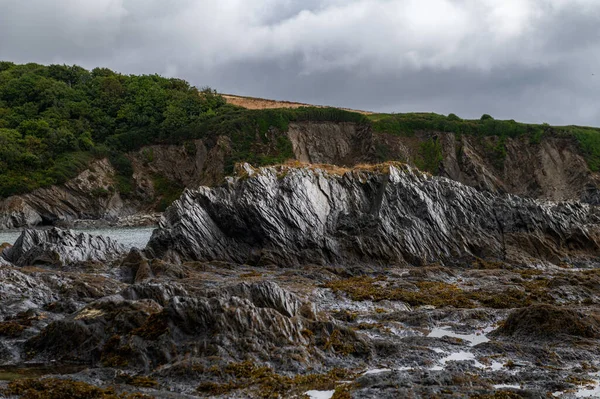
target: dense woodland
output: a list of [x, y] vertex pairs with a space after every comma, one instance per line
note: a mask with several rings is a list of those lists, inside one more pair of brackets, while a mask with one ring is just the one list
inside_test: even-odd
[[[259, 165], [278, 163], [292, 157], [291, 144], [284, 133], [289, 122], [309, 120], [358, 122], [372, 125], [375, 131], [399, 135], [410, 135], [419, 130], [449, 132], [476, 135], [494, 135], [500, 137], [497, 153], [502, 156], [504, 139], [526, 134], [534, 144], [545, 134], [571, 134], [578, 140], [591, 168], [600, 170], [600, 130], [592, 128], [521, 124], [513, 121], [497, 121], [487, 114], [478, 120], [464, 120], [452, 114], [448, 116], [432, 114], [378, 114], [366, 116], [333, 108], [306, 108], [250, 111], [227, 104], [223, 98], [209, 88], [199, 90], [182, 80], [151, 75], [136, 76], [119, 74], [105, 68], [97, 68], [89, 71], [77, 66], [55, 65], [46, 66], [35, 64], [18, 65], [8, 62], [0, 62], [0, 198], [31, 191], [36, 188], [63, 183], [84, 169], [93, 158], [109, 157], [119, 174], [119, 189], [125, 196], [130, 189], [132, 168], [126, 153], [150, 144], [181, 144], [196, 138], [210, 139], [222, 135], [230, 136], [233, 146], [228, 165], [231, 170], [235, 162], [246, 161]], [[436, 142], [423, 143], [419, 166], [434, 173], [442, 151]], [[267, 132], [277, 133], [276, 148], [268, 152], [255, 151], [257, 141], [266, 140]]]

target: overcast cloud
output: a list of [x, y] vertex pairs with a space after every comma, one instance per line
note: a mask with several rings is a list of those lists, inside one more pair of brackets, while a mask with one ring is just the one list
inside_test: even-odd
[[103, 66], [125, 73], [156, 73], [184, 78], [197, 86], [210, 86], [221, 92], [390, 112], [431, 111], [445, 114], [453, 112], [463, 117], [477, 117], [486, 112], [498, 118], [558, 124], [600, 125], [600, 0], [140, 0], [0, 0], [0, 59], [21, 63], [28, 62], [78, 64], [88, 68]]

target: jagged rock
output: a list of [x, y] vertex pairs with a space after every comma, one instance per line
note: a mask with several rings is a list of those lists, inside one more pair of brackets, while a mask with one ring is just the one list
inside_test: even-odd
[[[37, 361], [48, 358], [86, 363], [101, 362], [105, 365], [121, 365], [123, 361], [130, 367], [139, 367], [148, 370], [165, 363], [183, 359], [186, 353], [196, 356], [218, 356], [231, 361], [240, 361], [252, 356], [280, 363], [309, 362], [319, 356], [309, 348], [312, 338], [320, 349], [325, 347], [333, 351], [343, 349], [368, 354], [369, 346], [352, 331], [333, 322], [312, 320], [297, 314], [301, 304], [295, 296], [271, 282], [235, 285], [201, 295], [191, 296], [182, 288], [175, 285], [163, 290], [159, 286], [146, 281], [126, 289], [123, 294], [106, 297], [92, 303], [76, 313], [50, 324], [38, 335], [27, 342], [26, 349], [35, 351]], [[164, 308], [148, 296], [165, 304]], [[315, 331], [309, 334], [307, 328]]]
[[180, 284], [172, 282], [159, 281], [145, 281], [145, 282], [133, 284], [125, 289], [121, 294], [125, 298], [131, 300], [149, 299], [155, 301], [165, 307], [173, 297], [178, 296], [184, 297], [189, 295], [188, 291]]
[[60, 266], [86, 262], [110, 262], [122, 256], [126, 250], [124, 246], [107, 237], [94, 236], [84, 233], [79, 233], [69, 230], [63, 230], [56, 228], [46, 230], [24, 230], [13, 246], [5, 250], [2, 255], [6, 260], [17, 266], [34, 265], [45, 265]]
[[8, 266], [13, 265], [4, 258], [2, 254], [4, 250], [0, 249], [0, 266]]
[[130, 282], [135, 283], [141, 282], [150, 278], [154, 275], [153, 274], [148, 260], [141, 251], [136, 248], [132, 248], [129, 253], [121, 263], [121, 267]]
[[540, 202], [511, 195], [498, 195], [480, 191], [445, 178], [433, 177], [405, 165], [386, 164], [342, 173], [316, 168], [273, 167], [254, 169], [245, 164], [244, 172], [221, 187], [188, 190], [166, 211], [158, 229], [153, 234], [147, 248], [148, 253], [173, 261], [192, 260], [218, 260], [256, 264], [273, 263], [284, 266], [310, 263], [331, 265], [425, 263], [465, 256], [498, 258], [524, 262], [539, 259], [555, 262], [580, 258], [598, 262], [600, 250], [600, 210], [584, 204]]
[[224, 291], [229, 295], [248, 299], [258, 307], [271, 308], [276, 310], [285, 316], [290, 317], [296, 316], [302, 304], [293, 294], [281, 288], [276, 284], [272, 282], [264, 282], [256, 284], [244, 283], [229, 288]]
[[148, 317], [161, 311], [162, 307], [155, 302], [150, 300], [129, 301], [118, 295], [114, 295], [97, 300], [74, 314], [50, 324], [40, 333], [27, 342], [26, 347], [30, 350], [34, 350], [39, 357], [49, 356], [54, 359], [67, 360], [86, 363], [103, 360], [109, 365], [114, 359], [108, 357], [117, 356], [114, 352], [117, 348], [103, 348], [113, 336], [118, 337], [142, 326]]
[[45, 283], [14, 268], [0, 265], [0, 318], [10, 315], [14, 315], [21, 312], [41, 307], [48, 303], [56, 300], [59, 296], [56, 292], [46, 285]]

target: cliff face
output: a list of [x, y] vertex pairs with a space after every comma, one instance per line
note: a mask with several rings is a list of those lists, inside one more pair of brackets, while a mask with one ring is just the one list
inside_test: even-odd
[[[76, 220], [87, 219], [120, 220], [141, 213], [152, 213], [158, 208], [158, 204], [166, 196], [177, 197], [184, 187], [195, 187], [201, 184], [211, 185], [223, 180], [225, 172], [224, 162], [229, 146], [227, 138], [219, 138], [214, 146], [208, 149], [201, 139], [184, 146], [169, 145], [148, 147], [129, 155], [133, 168], [132, 191], [126, 198], [119, 192], [115, 169], [107, 159], [95, 160], [86, 171], [64, 184], [36, 190], [28, 194], [10, 197], [0, 201], [0, 229], [5, 229], [43, 225], [69, 224]], [[158, 180], [162, 178], [162, 186], [157, 188]], [[150, 219], [144, 219], [139, 221], [145, 223]]]
[[[596, 205], [600, 204], [600, 174], [591, 172], [575, 140], [567, 137], [543, 137], [540, 142], [533, 143], [527, 138], [509, 138], [500, 144], [498, 137], [457, 136], [451, 133], [427, 132], [416, 132], [411, 136], [400, 136], [373, 132], [368, 125], [352, 123], [314, 122], [291, 122], [285, 136], [291, 143], [294, 159], [308, 163], [325, 163], [344, 166], [392, 160], [420, 166], [423, 143], [435, 143], [437, 152], [429, 163], [429, 169], [434, 173], [482, 190], [494, 193], [509, 193], [525, 197], [557, 201], [576, 200]], [[183, 145], [155, 145], [127, 155], [133, 166], [132, 192], [126, 198], [118, 192], [113, 166], [106, 160], [95, 161], [90, 168], [64, 185], [37, 190], [29, 194], [0, 200], [0, 228], [12, 228], [42, 224], [57, 224], [78, 219], [114, 219], [131, 215], [162, 210], [186, 188], [217, 185], [224, 181], [233, 150], [230, 137], [221, 136], [208, 140], [195, 140]], [[269, 138], [256, 137], [257, 148], [252, 147], [249, 151], [269, 155], [270, 148], [282, 133]]]
[[226, 185], [214, 188], [202, 187], [196, 190], [188, 190], [168, 209], [148, 245], [149, 252], [155, 256], [177, 261], [186, 260], [226, 260], [238, 263], [292, 265], [305, 264], [350, 265], [355, 264], [423, 264], [471, 256], [527, 263], [538, 261], [563, 262], [597, 262], [600, 248], [600, 213], [597, 208], [578, 203], [545, 203], [510, 195], [499, 195], [480, 191], [449, 179], [431, 176], [405, 165], [385, 164], [363, 170], [358, 169], [339, 174], [316, 168], [277, 167], [254, 169], [245, 164], [240, 177], [229, 179]]
[[309, 163], [320, 163], [351, 166], [361, 163], [370, 163], [376, 161], [373, 137], [371, 130], [368, 126], [350, 123], [305, 122], [303, 123], [293, 123], [289, 125], [288, 136], [292, 144], [295, 158], [299, 161]]
[[439, 143], [439, 154], [440, 160], [436, 174], [450, 178], [481, 190], [500, 193], [509, 193], [526, 197], [558, 201], [565, 200], [579, 200], [593, 204], [599, 204], [600, 174], [591, 172], [575, 140], [568, 137], [543, 137], [539, 143], [530, 141], [528, 137], [508, 138], [502, 143], [495, 137], [458, 136], [452, 133], [428, 132], [418, 132], [412, 137], [374, 134], [375, 147], [383, 151], [382, 159], [391, 159], [414, 164], [419, 157], [420, 147], [426, 141]]
[[10, 197], [0, 201], [0, 228], [13, 228], [43, 224], [52, 224], [60, 221], [87, 218], [93, 219], [102, 218], [108, 218], [135, 213], [135, 208], [124, 203], [119, 193], [112, 189], [115, 185], [114, 175], [115, 171], [107, 159], [94, 161], [91, 166], [74, 179], [61, 186], [55, 186], [36, 190], [26, 195]]

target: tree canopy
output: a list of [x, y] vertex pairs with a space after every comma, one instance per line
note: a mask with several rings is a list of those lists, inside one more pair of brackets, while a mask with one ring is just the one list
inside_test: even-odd
[[156, 75], [123, 75], [102, 67], [88, 71], [78, 66], [56, 65], [45, 66], [36, 64], [17, 65], [9, 62], [0, 62], [0, 177], [0, 197], [27, 192], [38, 187], [61, 183], [72, 177], [88, 164], [91, 157], [108, 155], [117, 160], [120, 153], [136, 149], [144, 145], [168, 141], [173, 132], [215, 115], [226, 102], [210, 88], [199, 90], [180, 79], [166, 78]]

